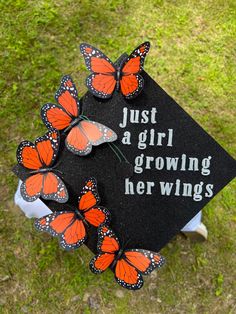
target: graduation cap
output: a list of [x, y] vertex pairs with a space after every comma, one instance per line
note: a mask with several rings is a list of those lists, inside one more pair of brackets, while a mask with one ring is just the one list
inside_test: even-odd
[[[104, 186], [104, 191], [106, 198], [106, 206], [111, 209], [114, 229], [119, 233], [123, 233], [126, 240], [131, 239], [133, 246], [158, 251], [163, 247], [226, 185], [235, 177], [236, 171], [235, 160], [195, 121], [146, 73], [142, 72], [145, 83], [142, 93], [136, 98], [131, 101], [127, 101], [118, 93], [106, 102], [100, 102], [88, 92], [84, 98], [84, 114], [102, 123], [107, 123], [116, 132], [118, 139], [115, 143], [133, 166], [133, 174], [129, 178], [129, 172], [125, 173], [127, 167], [125, 163], [114, 165], [115, 159], [107, 157], [108, 147], [102, 147], [104, 159], [104, 173], [109, 170], [108, 179], [97, 176]], [[106, 184], [113, 189], [106, 194]]]
[[[125, 244], [128, 240], [129, 248], [144, 249], [157, 252], [162, 248], [226, 185], [235, 177], [236, 167], [234, 159], [146, 73], [142, 70], [142, 76], [137, 75], [138, 92], [131, 93], [120, 85], [116, 92], [115, 87], [107, 93], [99, 93], [91, 87], [97, 75], [91, 74], [87, 81], [87, 85], [90, 89], [81, 100], [82, 109], [80, 113], [87, 121], [95, 121], [101, 125], [106, 126], [106, 130], [112, 130], [117, 136], [117, 140], [112, 144], [106, 143], [90, 149], [90, 154], [74, 152], [66, 139], [67, 135], [62, 133], [58, 157], [57, 170], [61, 172], [63, 180], [68, 192], [69, 201], [65, 204], [43, 199], [52, 211], [59, 211], [71, 206], [77, 207], [79, 194], [83, 189], [85, 180], [90, 177], [96, 177], [101, 202], [111, 213], [111, 226], [115, 233]], [[97, 230], [93, 227], [88, 230], [89, 236], [85, 244], [95, 253], [97, 252]], [[20, 179], [27, 178], [27, 171], [18, 165], [13, 169]], [[119, 69], [126, 66], [127, 59], [125, 55], [113, 66]], [[88, 47], [82, 46], [84, 52], [91, 56], [93, 46]], [[107, 58], [101, 52], [97, 50], [99, 57]], [[136, 57], [134, 51], [132, 57]]]

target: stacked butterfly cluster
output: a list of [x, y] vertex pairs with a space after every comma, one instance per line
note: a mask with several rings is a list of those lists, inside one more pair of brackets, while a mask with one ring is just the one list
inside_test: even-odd
[[[69, 202], [69, 194], [65, 184], [60, 176], [61, 172], [57, 168], [60, 153], [60, 132], [66, 133], [65, 146], [70, 152], [79, 156], [89, 155], [93, 147], [108, 142], [114, 142], [117, 138], [116, 133], [106, 126], [97, 122], [92, 121], [87, 117], [83, 115], [76, 87], [71, 77], [67, 75], [62, 78], [60, 86], [55, 95], [57, 104], [46, 103], [41, 110], [41, 117], [49, 131], [44, 136], [38, 137], [34, 143], [27, 141], [21, 142], [17, 150], [17, 163], [27, 171], [27, 177], [22, 183], [20, 189], [23, 199], [29, 202], [35, 201], [39, 197], [61, 203]], [[142, 274], [146, 275], [163, 264], [164, 258], [157, 253], [140, 249], [125, 249], [109, 226], [111, 219], [110, 212], [104, 207], [99, 205], [100, 199], [97, 189], [96, 179], [92, 177], [86, 180], [79, 197], [77, 208], [61, 210], [35, 220], [35, 226], [38, 230], [46, 232], [59, 239], [60, 246], [67, 250], [72, 250], [80, 247], [87, 240], [87, 228], [91, 225], [97, 228], [98, 233], [97, 254], [90, 262], [90, 270], [96, 274], [101, 273], [110, 267], [114, 272], [116, 281], [123, 287], [134, 290], [141, 288], [143, 284]], [[151, 46], [147, 41], [133, 51], [130, 56], [124, 59], [120, 65], [115, 65], [102, 52], [90, 45], [86, 44], [81, 44], [81, 51], [84, 57], [87, 68], [92, 72], [86, 81], [87, 88], [98, 98], [110, 98], [115, 91], [121, 92], [128, 99], [135, 97], [141, 92], [144, 82], [140, 73], [143, 68], [144, 60]]]

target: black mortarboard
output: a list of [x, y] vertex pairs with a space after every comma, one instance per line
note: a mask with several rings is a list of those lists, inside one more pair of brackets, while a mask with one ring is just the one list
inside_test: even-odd
[[[85, 157], [79, 157], [66, 150], [62, 135], [58, 169], [63, 172], [63, 179], [68, 189], [70, 198], [68, 203], [76, 206], [78, 197], [86, 178], [93, 176], [97, 179], [98, 189], [101, 199], [101, 204], [110, 210], [112, 217], [111, 225], [118, 237], [125, 242], [129, 239], [129, 247], [148, 249], [158, 252], [192, 218], [228, 183], [235, 177], [236, 168], [234, 159], [205, 131], [146, 73], [142, 72], [145, 84], [142, 92], [137, 98], [128, 101], [119, 93], [115, 92], [110, 100], [102, 100], [95, 97], [88, 91], [82, 99], [83, 115], [94, 121], [102, 123], [109, 127], [117, 133], [118, 139], [115, 143], [119, 150], [107, 143], [93, 148], [92, 153]], [[87, 245], [91, 250], [96, 251], [96, 230], [91, 228]], [[59, 204], [52, 201], [43, 201], [53, 210], [62, 209], [67, 204]], [[21, 179], [26, 176], [23, 168], [16, 166], [14, 171]], [[126, 163], [125, 158], [131, 163]]]

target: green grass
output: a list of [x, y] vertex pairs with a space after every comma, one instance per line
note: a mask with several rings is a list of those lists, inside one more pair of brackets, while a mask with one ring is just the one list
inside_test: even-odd
[[1, 224], [0, 269], [0, 304], [2, 313], [178, 313], [236, 313], [235, 287], [236, 203], [233, 194], [236, 186], [235, 181], [226, 187], [204, 210], [204, 221], [209, 231], [209, 242], [202, 244], [193, 244], [181, 237], [175, 239], [161, 252], [166, 256], [168, 263], [163, 269], [146, 279], [144, 288], [134, 293], [120, 288], [114, 283], [111, 272], [96, 277], [88, 271], [87, 265], [92, 255], [85, 247], [73, 253], [68, 253], [59, 249], [56, 239], [35, 232], [32, 221], [28, 220], [13, 204], [13, 196], [18, 180], [10, 171], [15, 162], [15, 150], [22, 139], [32, 140], [46, 130], [39, 118], [39, 109], [45, 102], [52, 101], [62, 75], [70, 72], [79, 87], [80, 97], [86, 91], [84, 80], [87, 74], [79, 49], [79, 44], [84, 41], [101, 48], [114, 60], [123, 52], [129, 52], [144, 40], [151, 40], [152, 47], [145, 66], [148, 73], [173, 97], [232, 155], [236, 156], [235, 133], [235, 97], [236, 69], [235, 65], [236, 49], [235, 43], [236, 29], [236, 3], [232, 0], [224, 0], [130, 1], [121, 0], [77, 1], [40, 1], [9, 0], [0, 2], [1, 21], [0, 34], [0, 54], [1, 132], [0, 137], [1, 207], [0, 220]]

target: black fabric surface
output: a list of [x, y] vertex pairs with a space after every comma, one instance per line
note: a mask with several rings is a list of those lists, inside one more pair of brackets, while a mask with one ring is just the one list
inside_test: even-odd
[[[102, 101], [88, 92], [83, 98], [83, 114], [92, 120], [102, 123], [115, 131], [119, 137], [115, 143], [133, 166], [136, 155], [142, 154], [155, 157], [180, 157], [183, 153], [190, 157], [205, 158], [211, 155], [210, 175], [204, 176], [198, 171], [188, 171], [146, 170], [141, 174], [133, 173], [130, 179], [135, 185], [139, 180], [145, 182], [150, 181], [155, 183], [152, 195], [124, 195], [124, 184], [125, 176], [132, 173], [130, 166], [124, 162], [120, 162], [107, 143], [93, 148], [92, 153], [85, 157], [79, 157], [67, 151], [61, 138], [61, 144], [58, 169], [63, 172], [62, 178], [68, 188], [70, 198], [68, 203], [76, 206], [78, 196], [87, 177], [94, 176], [97, 180], [99, 193], [101, 197], [101, 205], [107, 207], [112, 215], [112, 227], [121, 241], [125, 243], [129, 240], [128, 247], [148, 249], [158, 252], [192, 218], [229, 182], [235, 177], [236, 169], [235, 160], [208, 134], [159, 86], [143, 71], [145, 83], [144, 89], [138, 97], [131, 101], [126, 101], [120, 93], [115, 92], [111, 99]], [[197, 184], [201, 182], [214, 185], [213, 194], [210, 198], [205, 197], [200, 201], [194, 201], [192, 197], [174, 196], [161, 196], [159, 182], [175, 182], [177, 178], [183, 183]], [[137, 138], [141, 131], [153, 128], [158, 132], [167, 132], [169, 128], [174, 130], [173, 137], [173, 146], [149, 146], [144, 150], [137, 149]], [[149, 110], [153, 107], [157, 107], [156, 124], [128, 124], [126, 128], [120, 128], [119, 125], [122, 121], [124, 107], [137, 110]], [[91, 227], [89, 231], [90, 235], [87, 244], [92, 251], [96, 252], [96, 230]], [[124, 145], [121, 141], [124, 131], [131, 131], [131, 145]], [[26, 171], [17, 165], [13, 171], [22, 179], [26, 177]], [[43, 201], [53, 210], [66, 208], [66, 205]]]

